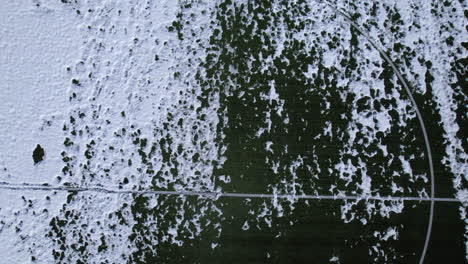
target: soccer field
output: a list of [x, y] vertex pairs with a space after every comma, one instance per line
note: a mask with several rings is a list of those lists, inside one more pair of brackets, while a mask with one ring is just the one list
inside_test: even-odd
[[0, 0], [0, 201], [0, 263], [443, 263], [464, 263], [468, 261], [467, 109], [468, 101], [466, 77], [468, 40], [467, 7], [463, 1], [308, 1], [190, 1], [46, 0], [12, 1]]

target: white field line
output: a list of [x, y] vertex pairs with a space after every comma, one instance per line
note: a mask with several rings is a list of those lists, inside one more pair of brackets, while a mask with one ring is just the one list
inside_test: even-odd
[[346, 196], [318, 195], [284, 194], [269, 194], [247, 193], [224, 193], [200, 191], [174, 191], [152, 190], [138, 190], [112, 189], [101, 187], [83, 187], [61, 186], [56, 186], [33, 184], [16, 184], [4, 182], [0, 182], [0, 189], [17, 190], [28, 191], [26, 190], [41, 191], [54, 191], [77, 192], [92, 192], [112, 194], [129, 194], [152, 195], [167, 195], [190, 196], [203, 196], [215, 198], [224, 197], [253, 198], [265, 198], [270, 199], [274, 198], [283, 199], [288, 199], [329, 200], [367, 200], [390, 201], [413, 201], [462, 202], [455, 198], [440, 198], [418, 197], [399, 197], [391, 196], [387, 197], [375, 196]]
[[409, 98], [414, 108], [421, 127], [422, 132], [428, 157], [429, 169], [431, 181], [431, 199], [429, 219], [425, 242], [423, 250], [420, 259], [419, 263], [422, 264], [424, 260], [427, 250], [431, 234], [432, 228], [434, 211], [435, 191], [435, 185], [433, 165], [432, 156], [430, 147], [430, 143], [428, 138], [427, 133], [423, 119], [418, 107], [418, 106], [406, 81], [403, 77], [401, 73], [393, 62], [386, 53], [370, 36], [367, 32], [356, 24], [345, 11], [340, 10], [334, 5], [326, 0], [323, 2], [330, 7], [338, 14], [342, 15], [350, 24], [353, 27], [362, 35], [366, 38], [373, 47], [379, 51], [379, 52], [385, 60], [391, 67], [404, 87]]

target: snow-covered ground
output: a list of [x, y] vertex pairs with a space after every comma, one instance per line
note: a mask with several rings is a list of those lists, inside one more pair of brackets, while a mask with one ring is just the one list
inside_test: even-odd
[[[467, 123], [466, 64], [468, 36], [466, 32], [466, 6], [460, 2], [376, 1], [357, 3], [353, 1], [234, 1], [188, 1], [46, 0], [0, 1], [0, 243], [0, 263], [131, 263], [216, 262], [227, 257], [233, 261], [278, 262], [319, 260], [345, 264], [352, 260], [399, 263], [440, 260], [438, 250], [453, 253], [458, 264], [468, 259]], [[42, 161], [35, 163], [31, 155], [38, 144], [46, 151]], [[450, 199], [433, 202], [432, 197]]]

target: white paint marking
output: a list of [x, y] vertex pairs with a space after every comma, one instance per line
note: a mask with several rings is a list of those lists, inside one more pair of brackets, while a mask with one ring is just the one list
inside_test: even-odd
[[171, 195], [194, 196], [204, 196], [216, 198], [223, 197], [254, 198], [285, 198], [316, 200], [367, 200], [390, 201], [409, 201], [452, 202], [462, 202], [456, 198], [440, 198], [418, 197], [399, 197], [389, 196], [385, 197], [377, 196], [342, 196], [320, 195], [308, 195], [286, 194], [269, 194], [247, 193], [221, 193], [205, 191], [174, 191], [152, 190], [140, 190], [112, 189], [101, 187], [90, 186], [86, 187], [61, 186], [57, 186], [34, 184], [16, 184], [4, 182], [0, 182], [0, 189], [19, 190], [48, 191], [84, 192], [93, 192], [115, 194], [139, 194], [143, 195], [147, 194], [156, 195]]
[[327, 1], [323, 2], [330, 7], [338, 14], [342, 15], [350, 24], [353, 27], [362, 35], [366, 38], [373, 47], [377, 49], [382, 56], [392, 68], [405, 89], [415, 110], [418, 119], [420, 124], [424, 139], [427, 153], [428, 157], [429, 168], [431, 180], [431, 199], [429, 221], [426, 236], [424, 247], [421, 256], [419, 264], [423, 264], [424, 260], [427, 250], [431, 234], [432, 229], [433, 217], [434, 213], [435, 189], [434, 177], [433, 164], [429, 141], [423, 119], [416, 102], [406, 82], [401, 73], [393, 62], [385, 52], [373, 40], [365, 30], [360, 28], [345, 12], [340, 10], [334, 5]]

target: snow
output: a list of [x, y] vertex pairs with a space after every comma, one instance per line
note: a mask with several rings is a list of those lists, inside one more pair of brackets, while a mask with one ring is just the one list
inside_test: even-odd
[[[160, 190], [228, 192], [233, 185], [239, 193], [246, 187], [275, 196], [257, 203], [244, 199], [248, 214], [239, 218], [239, 228], [246, 232], [258, 229], [273, 230], [281, 220], [294, 214], [301, 194], [325, 194], [337, 197], [356, 196], [356, 200], [340, 200], [336, 212], [343, 224], [350, 223], [372, 228], [376, 222], [412, 210], [401, 201], [378, 201], [365, 198], [386, 194], [426, 198], [430, 196], [428, 173], [412, 165], [427, 162], [423, 148], [415, 143], [421, 136], [414, 108], [394, 74], [390, 74], [380, 53], [342, 17], [325, 4], [309, 1], [309, 12], [298, 17], [293, 9], [275, 2], [272, 9], [279, 15], [275, 21], [260, 13], [256, 16], [244, 9], [240, 14], [259, 36], [263, 46], [258, 53], [245, 49], [246, 57], [239, 63], [225, 63], [222, 56], [240, 51], [233, 41], [219, 42], [224, 36], [213, 32], [221, 29], [216, 2], [200, 1], [189, 6], [173, 1], [0, 1], [0, 135], [0, 182], [95, 187], [130, 190]], [[145, 250], [156, 256], [162, 247], [182, 247], [210, 232], [214, 234], [207, 246], [217, 250], [224, 246], [220, 238], [227, 222], [223, 214], [229, 204], [223, 197], [141, 196], [88, 193], [2, 190], [0, 205], [0, 258], [24, 264], [33, 256], [43, 263], [54, 262], [54, 251], [65, 253], [67, 263], [93, 256], [91, 262], [130, 260]], [[461, 45], [467, 41], [462, 3], [453, 2], [456, 11], [432, 15], [433, 3], [426, 2], [417, 10], [415, 1], [376, 2], [376, 16], [371, 15], [367, 4], [336, 1], [344, 10], [361, 14], [355, 22], [368, 30], [371, 38], [384, 48], [403, 73], [417, 97], [441, 117], [439, 124], [443, 146], [430, 146], [442, 152], [442, 161], [453, 181], [454, 196], [461, 201], [459, 211], [468, 236], [467, 203], [468, 158], [459, 135], [463, 124], [457, 112], [463, 104], [452, 84], [457, 80], [450, 67], [456, 59], [467, 56]], [[239, 170], [246, 166], [267, 168], [269, 180], [265, 186], [247, 186], [243, 179], [250, 176], [222, 169], [235, 156], [261, 157], [250, 164], [236, 164]], [[392, 247], [385, 248], [384, 243], [398, 240], [402, 231], [398, 226], [370, 233], [379, 241], [369, 246], [370, 254], [381, 262], [397, 256]], [[246, 107], [242, 105], [226, 106], [226, 100], [235, 94], [240, 102], [251, 100], [260, 107], [245, 116], [247, 121], [230, 114], [229, 107]], [[295, 88], [281, 83], [301, 80], [306, 88], [295, 99], [288, 96]], [[45, 148], [45, 159], [35, 166], [32, 160], [32, 152], [37, 143]], [[85, 254], [76, 253], [71, 245], [78, 242], [81, 232], [89, 245]], [[237, 76], [256, 69], [258, 76], [277, 76], [258, 85], [252, 76]], [[394, 30], [387, 19], [396, 9], [402, 21]], [[303, 67], [284, 74], [290, 65], [302, 60], [301, 56], [309, 58]], [[244, 144], [255, 151], [230, 153], [234, 144]], [[233, 141], [228, 128], [247, 135], [235, 135], [250, 142]], [[317, 106], [318, 112], [303, 112], [299, 123], [296, 112]], [[290, 26], [289, 15], [304, 26]], [[424, 77], [428, 70], [435, 79], [429, 84]], [[333, 255], [329, 262], [340, 263], [340, 256]], [[453, 46], [447, 46], [446, 38], [454, 36]], [[54, 228], [51, 219], [67, 225]], [[245, 88], [238, 80], [255, 84]], [[102, 251], [101, 238], [107, 245], [108, 251]], [[255, 116], [251, 130], [245, 125]], [[430, 70], [421, 60], [433, 63]], [[237, 2], [227, 8], [239, 7], [242, 3]], [[400, 50], [395, 48], [396, 43], [405, 46]], [[259, 96], [249, 97], [261, 88]], [[272, 74], [276, 67], [283, 73]]]
[[[67, 118], [62, 111], [68, 108], [67, 104], [68, 98], [67, 91], [71, 84], [71, 80], [66, 70], [66, 65], [79, 56], [80, 44], [79, 32], [76, 27], [77, 19], [73, 17], [65, 17], [59, 12], [52, 11], [48, 12], [36, 10], [24, 1], [1, 1], [0, 6], [0, 44], [2, 52], [0, 54], [0, 101], [0, 125], [0, 157], [2, 163], [1, 178], [10, 182], [54, 182], [54, 172], [59, 171], [61, 159], [60, 152], [63, 141], [61, 132], [63, 120]], [[39, 167], [34, 165], [31, 158], [32, 152], [37, 143], [46, 147], [46, 158]]]

